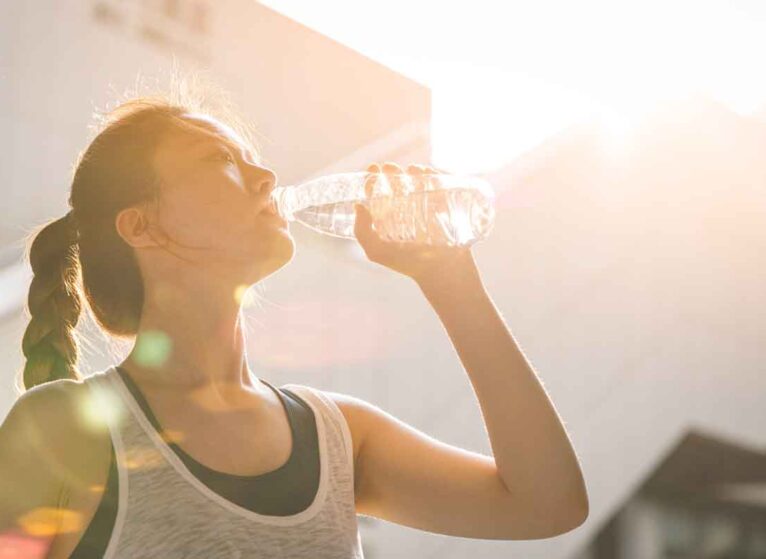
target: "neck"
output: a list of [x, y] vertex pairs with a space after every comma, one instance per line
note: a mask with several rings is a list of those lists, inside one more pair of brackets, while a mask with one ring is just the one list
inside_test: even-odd
[[156, 285], [146, 291], [144, 305], [135, 345], [122, 365], [141, 384], [158, 390], [165, 389], [176, 391], [195, 390], [213, 391], [222, 394], [233, 394], [265, 388], [250, 374], [247, 364], [240, 303], [235, 298], [234, 289], [222, 288], [220, 284], [198, 285], [183, 285], [176, 281], [171, 284]]

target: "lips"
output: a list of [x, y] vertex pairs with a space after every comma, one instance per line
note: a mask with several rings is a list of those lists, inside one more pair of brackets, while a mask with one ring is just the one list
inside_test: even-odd
[[270, 196], [267, 196], [265, 200], [259, 205], [256, 211], [257, 215], [265, 214], [272, 215], [277, 215], [276, 208], [274, 203]]
[[277, 212], [274, 204], [269, 200], [263, 210], [261, 211], [272, 215], [278, 215], [278, 212]]
[[266, 204], [256, 216], [256, 221], [262, 224], [264, 223], [276, 225], [283, 227], [287, 227], [288, 223], [276, 210], [275, 206], [272, 204]]

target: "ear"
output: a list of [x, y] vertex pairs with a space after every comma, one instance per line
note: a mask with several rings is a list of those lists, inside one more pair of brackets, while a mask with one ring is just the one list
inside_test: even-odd
[[157, 246], [155, 240], [150, 236], [148, 215], [141, 209], [136, 207], [130, 207], [120, 211], [115, 218], [115, 226], [118, 233], [128, 245], [134, 248], [140, 248]]

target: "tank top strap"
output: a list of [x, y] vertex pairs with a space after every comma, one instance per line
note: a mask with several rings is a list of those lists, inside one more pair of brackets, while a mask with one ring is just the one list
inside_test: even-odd
[[130, 413], [124, 401], [115, 390], [110, 376], [115, 373], [113, 367], [94, 373], [84, 378], [83, 382], [88, 386], [93, 399], [92, 407], [87, 414], [95, 421], [102, 421], [107, 425], [110, 435], [114, 456], [113, 468], [117, 478], [116, 483], [117, 490], [114, 496], [117, 500], [116, 513], [112, 528], [103, 557], [111, 559], [114, 555], [117, 542], [127, 514], [129, 476], [126, 466], [129, 462], [129, 441], [125, 441], [123, 423], [130, 417]]
[[342, 442], [343, 447], [349, 469], [352, 473], [354, 466], [353, 444], [350, 429], [346, 419], [342, 412], [335, 402], [324, 391], [309, 386], [291, 383], [282, 385], [282, 388], [292, 391], [299, 396], [309, 399], [317, 407], [322, 410], [323, 414], [328, 420], [329, 424]]

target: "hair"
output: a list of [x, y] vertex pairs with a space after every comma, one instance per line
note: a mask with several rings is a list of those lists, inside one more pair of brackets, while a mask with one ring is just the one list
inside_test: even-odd
[[80, 357], [80, 341], [76, 328], [85, 302], [100, 329], [118, 339], [132, 338], [137, 333], [144, 301], [143, 281], [134, 251], [117, 232], [114, 218], [125, 208], [159, 202], [159, 182], [152, 165], [153, 155], [163, 135], [172, 129], [188, 129], [190, 124], [181, 117], [186, 112], [205, 113], [226, 123], [239, 133], [253, 153], [257, 153], [251, 130], [236, 112], [222, 89], [207, 83], [201, 88], [198, 81], [192, 82], [185, 76], [172, 84], [169, 92], [131, 97], [104, 113], [96, 111], [97, 120], [96, 135], [78, 156], [74, 169], [69, 196], [70, 213], [37, 227], [27, 238], [25, 256], [31, 266], [33, 274], [25, 310], [30, 320], [22, 339], [22, 352], [26, 359], [23, 370], [17, 377], [17, 389], [22, 392], [34, 386], [57, 379], [82, 380], [77, 364]]

